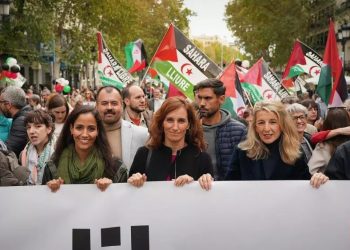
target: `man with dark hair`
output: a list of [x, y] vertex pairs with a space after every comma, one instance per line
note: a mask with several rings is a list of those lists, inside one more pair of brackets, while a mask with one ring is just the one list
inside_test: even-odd
[[129, 169], [138, 148], [144, 145], [148, 137], [148, 132], [146, 128], [136, 126], [127, 121], [121, 119], [123, 108], [121, 94], [119, 90], [111, 86], [106, 86], [99, 89], [96, 96], [96, 108], [99, 113], [105, 128], [108, 140], [112, 150], [113, 156], [122, 160], [126, 167]]
[[123, 102], [124, 100], [125, 109], [123, 113], [123, 119], [132, 123], [138, 126], [142, 126], [148, 128], [150, 124], [152, 117], [152, 113], [146, 109], [146, 102], [145, 95], [142, 88], [136, 85], [131, 85], [124, 88], [122, 92]]
[[31, 110], [30, 105], [26, 106], [26, 97], [25, 92], [21, 88], [13, 86], [7, 86], [2, 92], [0, 98], [0, 108], [5, 117], [13, 119], [11, 127], [8, 138], [5, 143], [9, 151], [13, 151], [16, 155], [18, 157], [20, 153], [24, 148], [28, 140], [26, 128], [24, 124], [24, 121], [26, 113]]
[[220, 80], [212, 78], [214, 79], [207, 79], [199, 83], [194, 87], [195, 97], [195, 101], [198, 106], [198, 110], [201, 117], [205, 140], [208, 144], [207, 152], [209, 153], [212, 159], [214, 168], [214, 178], [217, 180], [225, 180], [231, 166], [229, 165], [235, 146], [245, 138], [247, 131], [245, 126], [241, 123], [233, 119], [228, 111], [220, 108], [225, 100], [225, 94], [226, 88]]

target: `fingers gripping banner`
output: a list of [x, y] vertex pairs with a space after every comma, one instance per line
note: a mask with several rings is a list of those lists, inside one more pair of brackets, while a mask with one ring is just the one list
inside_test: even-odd
[[329, 249], [346, 250], [350, 249], [350, 206], [349, 193], [350, 183], [346, 181], [331, 181], [317, 190], [312, 188], [307, 181], [282, 181], [248, 182], [239, 181], [235, 182], [216, 182], [210, 192], [201, 190], [197, 181], [181, 188], [175, 187], [173, 182], [161, 182], [147, 183], [141, 188], [135, 188], [127, 184], [113, 184], [104, 192], [99, 191], [95, 185], [63, 185], [57, 193], [51, 193], [46, 186], [26, 187], [0, 187], [0, 248], [6, 250], [16, 250], [23, 249], [30, 250], [45, 249], [56, 250], [101, 249], [111, 247], [107, 249], [158, 250], [179, 249], [183, 250], [208, 249], [230, 250], [235, 249], [245, 250], [258, 249], [283, 250], [306, 249]]

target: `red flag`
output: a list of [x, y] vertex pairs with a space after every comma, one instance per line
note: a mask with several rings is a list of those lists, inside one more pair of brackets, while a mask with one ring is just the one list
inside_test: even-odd
[[171, 24], [168, 31], [164, 37], [155, 55], [154, 56], [154, 60], [171, 61], [177, 61], [176, 44], [175, 33], [173, 24]]
[[290, 71], [291, 67], [298, 64], [304, 65], [307, 63], [306, 62], [303, 50], [299, 41], [297, 40], [294, 44], [294, 46], [292, 52], [285, 70], [282, 77], [282, 82], [283, 86], [287, 88], [291, 88], [294, 87], [294, 84], [292, 79], [290, 78], [286, 79]]

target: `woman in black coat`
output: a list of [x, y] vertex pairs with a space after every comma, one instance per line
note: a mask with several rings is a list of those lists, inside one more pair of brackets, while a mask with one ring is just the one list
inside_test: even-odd
[[205, 147], [202, 128], [195, 114], [193, 107], [185, 100], [178, 97], [173, 97], [166, 100], [158, 111], [154, 115], [150, 131], [150, 137], [145, 147], [140, 147], [136, 154], [130, 170], [128, 182], [133, 185], [139, 187], [143, 185], [146, 180], [151, 181], [161, 181], [174, 180], [175, 186], [182, 186], [195, 180], [198, 180], [202, 188], [209, 190], [212, 180], [213, 168], [210, 156], [204, 151]]

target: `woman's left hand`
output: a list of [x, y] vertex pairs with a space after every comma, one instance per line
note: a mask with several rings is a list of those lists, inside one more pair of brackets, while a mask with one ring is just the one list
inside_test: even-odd
[[183, 185], [187, 184], [191, 183], [194, 179], [190, 176], [186, 174], [186, 175], [179, 176], [179, 177], [175, 179], [175, 186], [185, 186]]
[[203, 189], [209, 191], [211, 188], [213, 180], [213, 176], [212, 178], [211, 174], [207, 173], [208, 174], [203, 174], [198, 180], [199, 183], [202, 188]]
[[112, 180], [108, 178], [99, 178], [101, 179], [96, 179], [95, 182], [97, 186], [101, 191], [105, 191], [110, 184], [112, 184]]

